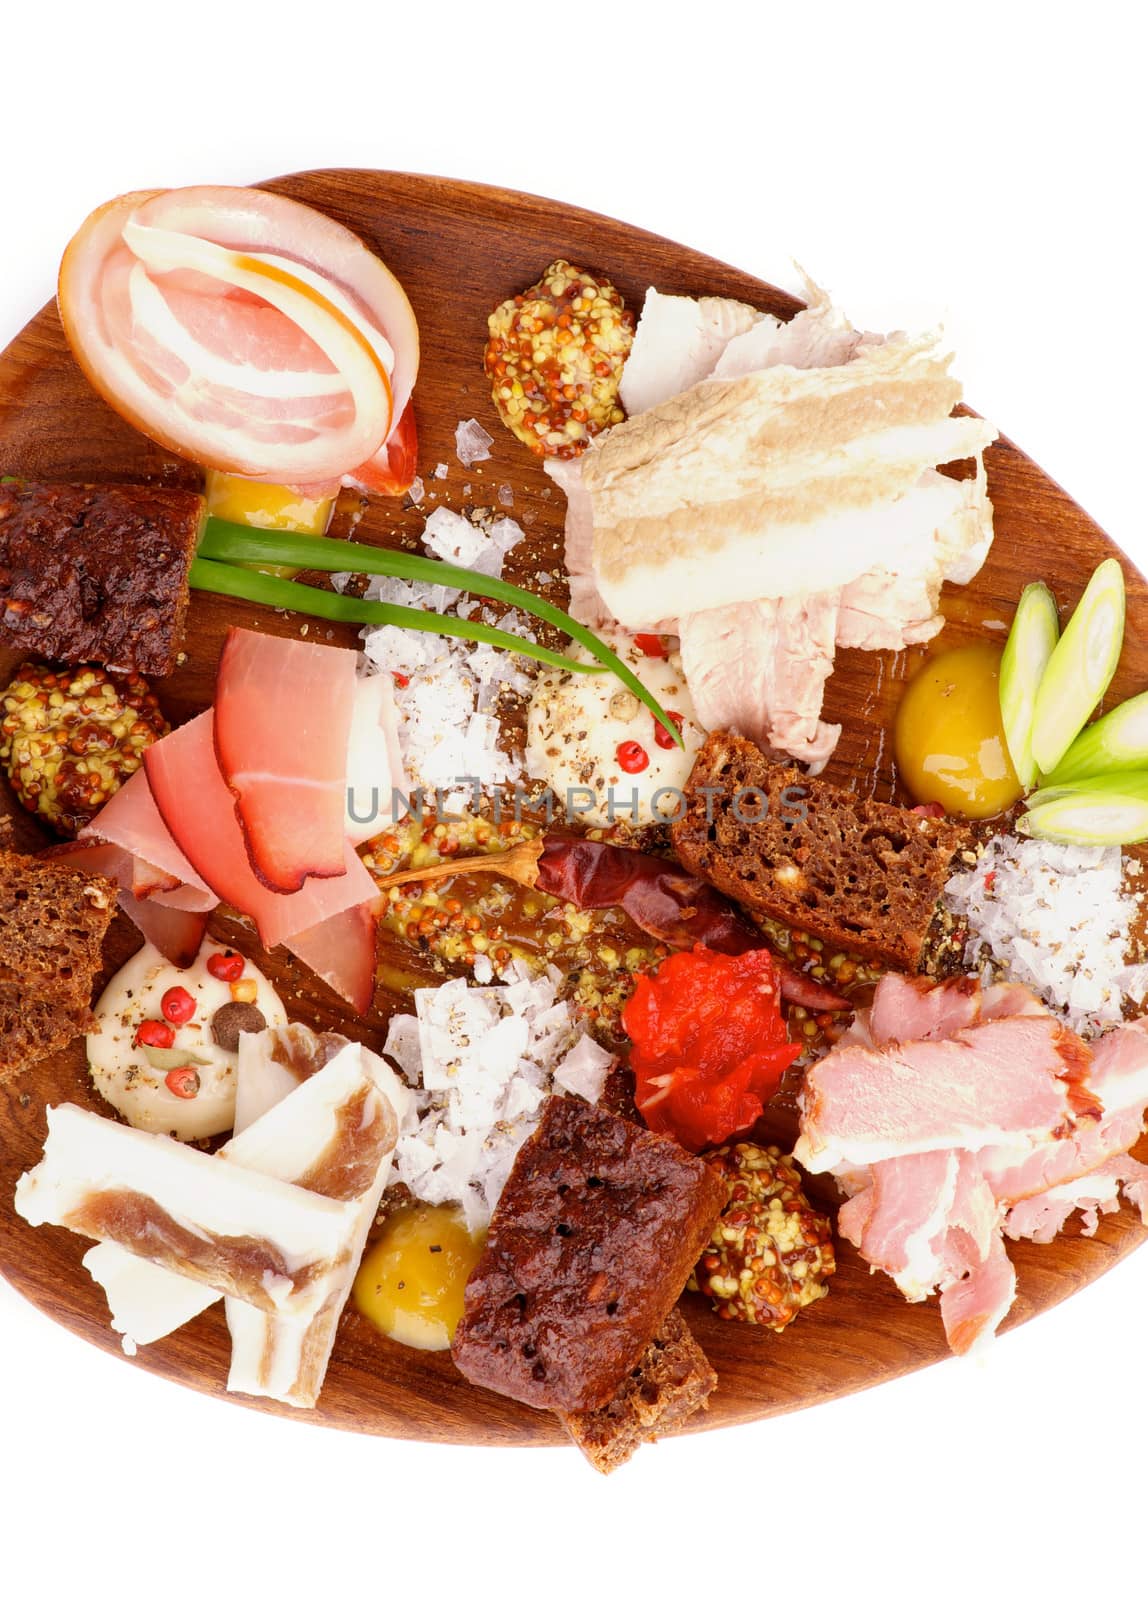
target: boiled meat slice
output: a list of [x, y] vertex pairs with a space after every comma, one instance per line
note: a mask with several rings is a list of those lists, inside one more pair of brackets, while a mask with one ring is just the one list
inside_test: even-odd
[[988, 554], [993, 538], [992, 510], [983, 467], [979, 462], [975, 477], [957, 481], [931, 469], [922, 475], [913, 491], [914, 504], [921, 517], [921, 537], [901, 550], [895, 562], [881, 562], [845, 586], [841, 594], [836, 643], [843, 648], [900, 650], [910, 644], [926, 642], [942, 629], [944, 620], [936, 611], [943, 582], [965, 584], [976, 576]]
[[582, 456], [566, 459], [547, 459], [543, 468], [566, 497], [564, 564], [567, 572], [570, 595], [569, 610], [571, 616], [588, 626], [596, 628], [612, 619], [598, 591], [592, 568], [593, 516], [590, 494], [582, 479]]
[[752, 601], [684, 615], [679, 623], [680, 655], [698, 719], [708, 731], [731, 729], [765, 748], [780, 750], [820, 772], [835, 749], [841, 728], [819, 720], [824, 684], [832, 670], [837, 619], [837, 594], [831, 592], [810, 594], [789, 599]]
[[628, 415], [633, 416], [646, 411], [710, 376], [731, 342], [761, 323], [772, 329], [782, 326], [777, 319], [740, 302], [716, 297], [694, 298], [663, 294], [652, 287], [647, 292], [631, 349], [625, 364], [618, 394]]
[[962, 394], [935, 336], [898, 336], [863, 348], [843, 366], [810, 369], [776, 365], [735, 379], [709, 380], [610, 430], [583, 456], [583, 480], [591, 492], [594, 526], [593, 565], [600, 591], [613, 614], [628, 628], [647, 628], [653, 619], [758, 598], [781, 598], [819, 587], [839, 587], [881, 564], [895, 568], [904, 553], [937, 525], [923, 520], [916, 490], [921, 474], [941, 463], [979, 456], [996, 434], [982, 419], [949, 415]]
[[840, 366], [849, 361], [860, 348], [885, 342], [881, 335], [860, 334], [819, 286], [804, 276], [807, 307], [787, 322], [762, 313], [753, 325], [730, 339], [707, 376], [718, 379], [731, 378], [781, 365], [805, 369]]

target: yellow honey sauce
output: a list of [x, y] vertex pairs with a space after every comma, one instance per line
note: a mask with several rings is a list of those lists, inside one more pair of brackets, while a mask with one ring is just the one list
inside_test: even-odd
[[999, 681], [1002, 650], [984, 641], [928, 656], [906, 686], [894, 722], [894, 751], [901, 780], [918, 803], [939, 803], [948, 814], [985, 819], [1005, 812], [1023, 793], [1008, 753], [999, 702]]
[[485, 1234], [471, 1235], [457, 1207], [421, 1205], [397, 1212], [387, 1219], [380, 1234], [363, 1257], [353, 1288], [353, 1304], [388, 1338], [419, 1349], [442, 1350], [449, 1348], [462, 1313], [465, 1286], [481, 1255]]

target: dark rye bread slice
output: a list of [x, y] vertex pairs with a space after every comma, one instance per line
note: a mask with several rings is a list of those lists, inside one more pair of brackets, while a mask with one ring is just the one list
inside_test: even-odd
[[89, 1007], [93, 982], [101, 964], [102, 943], [116, 905], [116, 887], [105, 880], [73, 868], [14, 853], [0, 845], [0, 1083], [41, 1057], [55, 1052], [93, 1024]]
[[867, 799], [791, 767], [771, 763], [751, 742], [725, 732], [710, 735], [699, 753], [686, 786], [687, 810], [672, 827], [673, 844], [682, 863], [748, 909], [809, 933], [835, 947], [913, 973], [920, 968], [941, 894], [957, 854], [972, 844], [969, 831], [946, 819], [930, 818], [896, 806]]
[[137, 485], [64, 485], [15, 482], [0, 485], [0, 643], [67, 663], [95, 662], [114, 669], [162, 676], [174, 670], [181, 647], [189, 592], [188, 574], [203, 520], [204, 497], [187, 490]]
[[485, 1249], [466, 1287], [464, 1312], [451, 1350], [457, 1367], [470, 1381], [537, 1408], [578, 1414], [606, 1405], [638, 1363], [675, 1304], [725, 1202], [725, 1185], [707, 1165], [671, 1141], [575, 1097], [551, 1096], [536, 1130], [521, 1148], [492, 1219]]
[[675, 1308], [612, 1398], [598, 1409], [578, 1414], [561, 1414], [560, 1418], [574, 1442], [597, 1470], [607, 1475], [630, 1458], [643, 1443], [652, 1442], [681, 1425], [694, 1412], [706, 1406], [718, 1380], [700, 1345], [691, 1333], [680, 1311]]

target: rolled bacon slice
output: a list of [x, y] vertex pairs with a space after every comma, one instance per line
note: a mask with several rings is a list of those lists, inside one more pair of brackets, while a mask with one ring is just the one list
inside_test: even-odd
[[214, 707], [214, 744], [220, 772], [235, 798], [235, 808], [253, 872], [263, 886], [285, 896], [295, 894], [309, 878], [336, 878], [346, 874], [345, 823], [348, 746], [356, 687], [356, 653], [232, 627], [229, 631], [220, 660]]
[[275, 483], [315, 483], [362, 471], [382, 458], [392, 472], [402, 470], [410, 449], [400, 448], [394, 468], [387, 448], [407, 410], [420, 359], [417, 324], [405, 293], [381, 260], [342, 224], [283, 196], [252, 189], [203, 186], [127, 194], [94, 211], [71, 240], [61, 263], [58, 296], [63, 327], [79, 364], [94, 387], [122, 416], [167, 448], [216, 469]]
[[329, 1295], [328, 1273], [349, 1257], [361, 1223], [356, 1207], [214, 1158], [168, 1137], [142, 1132], [69, 1104], [47, 1110], [49, 1131], [41, 1163], [17, 1182], [15, 1211], [33, 1226], [51, 1223], [93, 1239], [113, 1241], [135, 1256], [168, 1268], [218, 1292], [246, 1299], [263, 1310], [306, 1318], [321, 1310]]

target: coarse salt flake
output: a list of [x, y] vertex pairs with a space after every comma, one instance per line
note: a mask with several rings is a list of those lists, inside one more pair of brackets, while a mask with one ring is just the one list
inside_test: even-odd
[[467, 467], [490, 458], [490, 446], [493, 442], [493, 437], [474, 418], [460, 421], [455, 431], [456, 454], [462, 465]]
[[543, 977], [531, 977], [520, 964], [512, 964], [506, 983], [474, 988], [461, 978], [415, 992], [416, 1016], [398, 1016], [391, 1021], [384, 1048], [416, 1089], [416, 1114], [405, 1123], [397, 1143], [393, 1182], [403, 1182], [426, 1204], [459, 1204], [471, 1231], [486, 1226], [520, 1147], [536, 1125], [546, 1097], [557, 1090], [579, 1094], [593, 1102], [600, 1095], [612, 1057], [587, 1037], [566, 1002], [556, 1000], [561, 976], [553, 967]]
[[966, 918], [971, 932], [964, 951], [966, 965], [975, 966], [987, 956], [1002, 976], [1030, 987], [1077, 1031], [1088, 1037], [1121, 1020], [1124, 996], [1134, 997], [1148, 988], [1148, 968], [1128, 965], [1132, 931], [1137, 914], [1136, 899], [1124, 891], [1124, 863], [1120, 849], [1079, 846], [1006, 836], [994, 837], [974, 867], [951, 878], [943, 896], [946, 908]]

